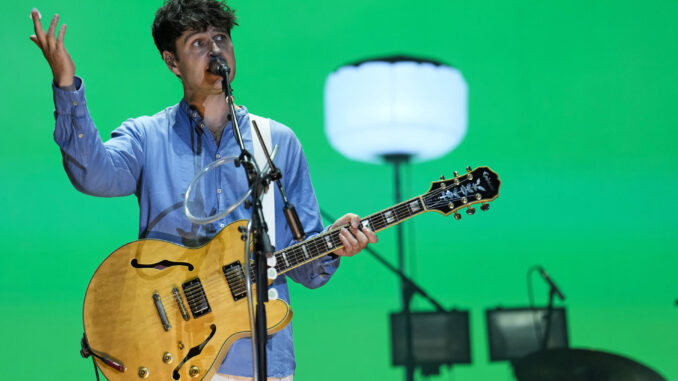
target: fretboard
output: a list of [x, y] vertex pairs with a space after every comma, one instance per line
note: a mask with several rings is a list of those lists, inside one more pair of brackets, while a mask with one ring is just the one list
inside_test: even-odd
[[[284, 273], [306, 263], [314, 260], [343, 247], [339, 235], [340, 231], [342, 227], [336, 227], [303, 242], [286, 248], [275, 253], [276, 259], [276, 271], [280, 274]], [[394, 206], [371, 215], [361, 220], [362, 227], [366, 227], [375, 232], [380, 231], [395, 225], [416, 215], [427, 211], [420, 196], [408, 200], [400, 203]]]

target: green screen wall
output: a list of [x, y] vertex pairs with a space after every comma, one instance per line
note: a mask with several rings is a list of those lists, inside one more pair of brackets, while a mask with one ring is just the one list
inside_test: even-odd
[[[678, 379], [678, 297], [676, 140], [678, 88], [678, 2], [672, 0], [626, 1], [454, 1], [348, 0], [340, 2], [306, 1], [233, 1], [242, 25], [233, 32], [237, 61], [236, 102], [291, 126], [305, 147], [320, 206], [335, 216], [350, 211], [365, 215], [393, 204], [392, 167], [350, 161], [331, 148], [323, 132], [323, 87], [326, 76], [344, 63], [377, 56], [404, 54], [434, 58], [460, 68], [469, 86], [469, 131], [460, 146], [443, 158], [405, 167], [404, 196], [422, 194], [437, 177], [469, 166], [488, 165], [500, 175], [503, 190], [489, 211], [457, 221], [432, 212], [405, 223], [408, 273], [447, 308], [469, 309], [471, 318], [472, 364], [443, 369], [435, 379], [474, 380], [513, 380], [507, 363], [489, 363], [484, 315], [486, 308], [528, 305], [526, 275], [529, 266], [540, 264], [547, 268], [566, 294], [570, 333], [571, 346], [614, 352], [647, 364], [670, 379]], [[75, 192], [62, 169], [60, 151], [53, 141], [53, 108], [48, 65], [28, 37], [33, 32], [29, 12], [34, 6], [42, 11], [44, 26], [56, 11], [67, 25], [66, 44], [86, 85], [90, 111], [104, 138], [126, 118], [152, 114], [181, 100], [181, 84], [165, 67], [150, 37], [150, 24], [161, 1], [20, 1], [4, 2], [0, 16], [2, 137], [0, 141], [2, 262], [0, 266], [0, 328], [2, 364], [16, 371], [4, 371], [0, 379], [93, 379], [91, 362], [78, 357], [82, 301], [87, 282], [101, 260], [122, 244], [137, 238], [138, 209], [135, 198], [102, 199]], [[391, 367], [388, 314], [401, 309], [398, 280], [367, 254], [342, 261], [340, 270], [326, 286], [315, 291], [291, 285], [298, 380], [402, 380], [403, 369]], [[374, 248], [396, 264], [394, 231], [383, 231]], [[536, 275], [534, 281], [537, 304], [545, 304], [547, 289]], [[425, 311], [433, 307], [415, 297], [414, 308]]]

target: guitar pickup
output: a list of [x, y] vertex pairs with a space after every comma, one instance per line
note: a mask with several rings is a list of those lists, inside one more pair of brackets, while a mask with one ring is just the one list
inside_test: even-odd
[[208, 301], [200, 280], [198, 277], [182, 284], [183, 291], [194, 319], [211, 312], [211, 308]]
[[247, 295], [247, 289], [245, 276], [240, 261], [237, 261], [222, 267], [222, 270], [224, 274], [233, 298], [235, 302], [243, 298]]

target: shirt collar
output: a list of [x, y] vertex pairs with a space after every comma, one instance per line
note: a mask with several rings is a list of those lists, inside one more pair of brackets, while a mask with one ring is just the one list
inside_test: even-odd
[[[193, 109], [183, 98], [179, 104], [180, 109], [182, 110], [189, 119], [192, 119], [198, 126], [202, 122], [202, 118], [197, 110]], [[243, 119], [248, 113], [246, 106], [240, 106], [236, 108], [236, 116], [239, 123], [241, 126], [243, 123]]]

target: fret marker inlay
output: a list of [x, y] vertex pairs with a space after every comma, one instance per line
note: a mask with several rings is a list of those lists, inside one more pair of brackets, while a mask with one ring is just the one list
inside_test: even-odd
[[301, 245], [301, 246], [303, 253], [304, 257], [307, 259], [309, 258], [309, 255], [305, 244], [303, 245]]
[[326, 234], [325, 238], [326, 244], [329, 249], [331, 249], [335, 246], [334, 245], [331, 240], [328, 234], [327, 236]]
[[384, 216], [386, 220], [389, 224], [394, 222], [395, 221], [395, 217], [394, 219], [393, 215], [392, 211], [389, 210], [384, 213]]
[[284, 252], [282, 252], [281, 255], [287, 267], [290, 267], [288, 260], [286, 256], [286, 253]]
[[421, 209], [419, 205], [418, 200], [417, 202], [416, 200], [409, 203], [409, 207], [412, 212], [416, 212], [420, 210]]

